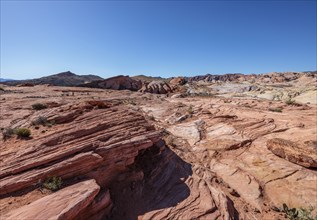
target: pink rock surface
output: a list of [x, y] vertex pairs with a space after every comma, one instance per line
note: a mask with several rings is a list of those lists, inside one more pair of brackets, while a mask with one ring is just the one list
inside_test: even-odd
[[88, 181], [81, 182], [65, 188], [59, 191], [35, 201], [28, 205], [23, 206], [4, 215], [1, 219], [13, 220], [22, 219], [75, 219], [80, 211], [84, 209], [92, 202], [94, 198], [98, 193], [100, 189], [97, 183], [93, 180], [86, 180]]

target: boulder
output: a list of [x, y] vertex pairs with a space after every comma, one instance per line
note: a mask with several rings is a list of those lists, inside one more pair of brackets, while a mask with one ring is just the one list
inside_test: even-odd
[[291, 141], [279, 138], [275, 138], [267, 141], [267, 146], [270, 151], [276, 155], [285, 159], [293, 163], [309, 168], [317, 168], [317, 142], [315, 141], [307, 141], [303, 142], [295, 143]]
[[93, 200], [98, 193], [100, 189], [98, 185], [95, 180], [87, 180], [73, 185], [65, 188], [61, 190], [50, 195], [44, 197], [33, 202], [28, 205], [23, 206], [17, 209], [11, 211], [3, 216], [2, 215], [2, 219], [12, 220], [23, 219], [66, 219], [64, 220], [72, 219], [76, 219], [81, 210], [83, 210], [93, 202]]

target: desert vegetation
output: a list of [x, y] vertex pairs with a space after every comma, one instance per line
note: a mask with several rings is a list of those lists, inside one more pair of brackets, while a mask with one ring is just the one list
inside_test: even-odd
[[42, 103], [36, 103], [32, 105], [32, 109], [36, 110], [40, 110], [48, 108], [47, 107], [47, 105]]
[[16, 134], [18, 138], [26, 138], [30, 137], [31, 133], [30, 129], [26, 128], [16, 128], [15, 130], [14, 128], [14, 133]]
[[14, 136], [15, 135], [19, 138], [26, 138], [30, 137], [31, 133], [30, 129], [26, 128], [17, 128], [13, 129], [9, 127], [10, 128], [6, 128], [2, 130], [3, 141], [4, 140], [6, 140]]
[[314, 209], [313, 207], [306, 208], [308, 209], [302, 208], [289, 208], [284, 202], [283, 207], [283, 209], [282, 209], [285, 214], [285, 217], [291, 220], [317, 220], [317, 214], [316, 212], [314, 217], [313, 213]]
[[53, 121], [48, 121], [48, 119], [46, 117], [40, 116], [38, 117], [34, 120], [31, 123], [32, 126], [36, 126], [40, 125], [50, 127], [56, 123]]
[[55, 191], [59, 190], [62, 186], [63, 183], [61, 177], [53, 176], [54, 177], [49, 177], [44, 181], [43, 186], [45, 188], [54, 192]]
[[194, 106], [190, 105], [187, 110], [188, 114], [192, 115], [194, 111], [193, 112], [193, 107]]
[[4, 128], [2, 131], [3, 140], [6, 140], [10, 138], [14, 135], [14, 129], [10, 128]]

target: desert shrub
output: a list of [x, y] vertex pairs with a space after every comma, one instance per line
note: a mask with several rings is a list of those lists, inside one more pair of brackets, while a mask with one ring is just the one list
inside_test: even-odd
[[56, 191], [60, 189], [62, 185], [62, 181], [61, 177], [58, 177], [55, 176], [47, 178], [43, 184], [43, 187], [52, 191]]
[[55, 121], [51, 120], [53, 121], [48, 121], [46, 117], [40, 116], [39, 117], [31, 122], [31, 125], [36, 126], [41, 125], [50, 127], [55, 124]]
[[269, 111], [276, 112], [282, 112], [283, 109], [278, 107], [276, 108], [269, 108]]
[[189, 114], [193, 114], [193, 107], [194, 106], [190, 105], [187, 110], [187, 111]]
[[289, 99], [285, 101], [285, 104], [290, 105], [291, 105], [295, 104], [295, 100]]
[[291, 220], [316, 220], [317, 218], [317, 214], [314, 218], [312, 214], [314, 208], [311, 207], [307, 209], [303, 208], [295, 209], [297, 208], [289, 208], [285, 203], [283, 205], [283, 209], [282, 209], [285, 214], [285, 217]]
[[31, 131], [27, 128], [18, 128], [14, 130], [14, 133], [20, 138], [26, 138], [30, 136], [31, 135]]
[[47, 105], [40, 103], [35, 103], [37, 104], [33, 104], [32, 107], [34, 110], [41, 110], [47, 108]]
[[10, 128], [5, 128], [2, 132], [3, 139], [6, 140], [10, 138], [14, 135], [14, 129]]
[[39, 116], [41, 117], [39, 117], [30, 123], [34, 126], [38, 125], [42, 125], [46, 126], [49, 122], [48, 122], [46, 117]]
[[175, 137], [171, 135], [168, 135], [168, 136], [164, 138], [165, 142], [168, 146], [173, 146], [174, 144]]
[[4, 91], [4, 88], [0, 87], [0, 91]]

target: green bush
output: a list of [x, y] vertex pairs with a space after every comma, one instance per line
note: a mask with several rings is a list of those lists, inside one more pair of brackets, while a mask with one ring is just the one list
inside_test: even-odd
[[60, 189], [62, 185], [62, 181], [61, 177], [59, 177], [53, 176], [55, 177], [51, 177], [47, 178], [43, 184], [43, 187], [52, 191], [56, 191]]
[[2, 131], [3, 139], [6, 140], [10, 138], [14, 135], [14, 130], [11, 128], [6, 128]]
[[283, 109], [281, 108], [269, 108], [269, 111], [276, 112], [282, 112]]
[[40, 110], [48, 108], [47, 107], [47, 105], [40, 103], [35, 103], [37, 104], [33, 104], [32, 107], [34, 110]]
[[291, 220], [316, 220], [317, 218], [317, 214], [314, 218], [312, 215], [312, 211], [313, 213], [314, 208], [311, 208], [313, 207], [307, 209], [303, 208], [295, 209], [297, 208], [288, 208], [288, 206], [284, 203], [283, 205], [283, 209], [282, 209], [285, 214], [285, 217]]
[[31, 131], [27, 128], [18, 128], [16, 129], [15, 129], [14, 133], [20, 138], [26, 138], [30, 136], [31, 135]]

